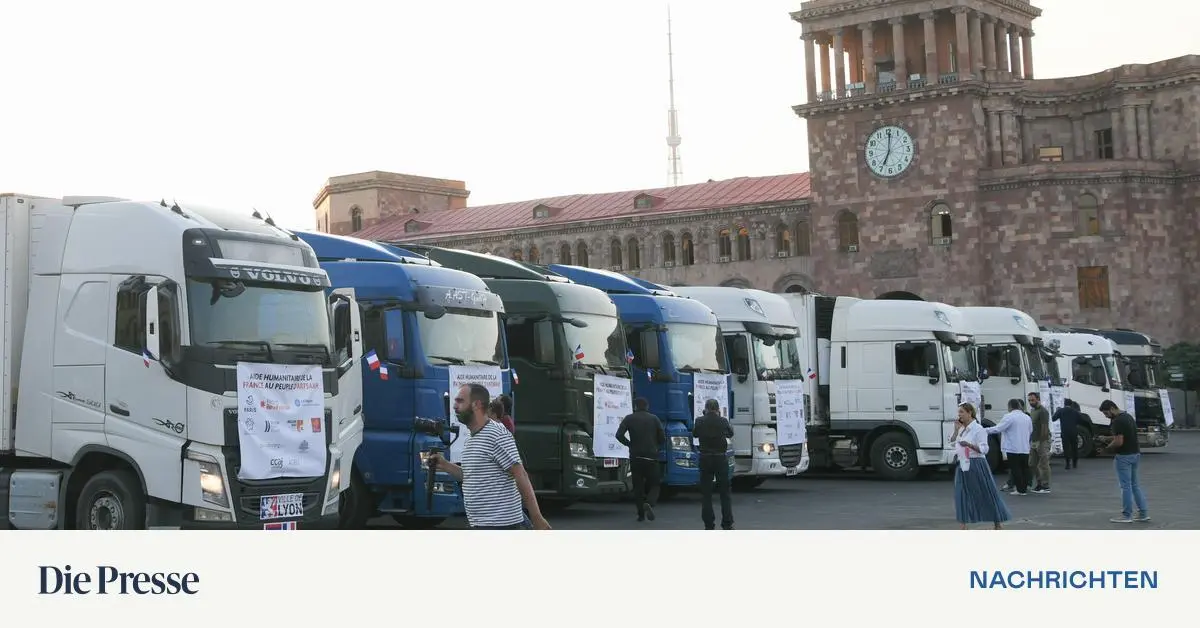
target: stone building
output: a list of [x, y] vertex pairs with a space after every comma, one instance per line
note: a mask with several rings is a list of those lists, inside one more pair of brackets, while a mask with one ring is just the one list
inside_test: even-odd
[[[461, 183], [377, 173], [332, 179], [317, 199], [318, 224], [325, 230], [379, 240], [429, 242], [547, 263], [563, 262], [613, 268], [662, 284], [750, 286], [776, 292], [808, 290], [865, 297], [921, 298], [957, 304], [1013, 306], [1046, 323], [1142, 329], [1168, 343], [1200, 337], [1200, 320], [1187, 309], [1200, 295], [1200, 56], [1194, 55], [1072, 78], [1034, 79], [1033, 22], [1042, 11], [1024, 0], [812, 0], [791, 16], [802, 25], [808, 101], [793, 108], [808, 124], [811, 173], [742, 178], [660, 189], [557, 197], [490, 206], [463, 207], [467, 193]], [[427, 181], [418, 196], [373, 206], [370, 191], [390, 200], [402, 181]]]

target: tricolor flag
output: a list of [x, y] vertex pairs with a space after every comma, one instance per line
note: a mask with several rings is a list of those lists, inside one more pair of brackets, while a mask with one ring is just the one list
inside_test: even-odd
[[372, 370], [380, 369], [381, 364], [379, 360], [375, 351], [371, 349], [371, 351], [367, 353], [365, 357], [367, 362], [368, 367]]
[[807, 378], [809, 379], [813, 379], [817, 377], [817, 375], [810, 367], [806, 369]]
[[388, 380], [388, 371], [386, 365], [379, 364], [379, 373], [381, 380]]
[[626, 362], [632, 364], [636, 358], [630, 348], [626, 350], [625, 358]]
[[297, 530], [297, 522], [293, 521], [289, 522], [284, 522], [268, 523], [264, 524], [264, 530]]
[[148, 368], [154, 359], [147, 349], [144, 348], [142, 355], [144, 365]]
[[654, 373], [652, 369], [647, 369], [647, 376], [648, 380], [653, 381], [653, 375]]
[[514, 386], [515, 385], [519, 385], [519, 377], [517, 372], [514, 367], [511, 371]]
[[585, 354], [580, 343], [575, 349], [574, 356], [575, 361], [580, 362], [585, 358]]

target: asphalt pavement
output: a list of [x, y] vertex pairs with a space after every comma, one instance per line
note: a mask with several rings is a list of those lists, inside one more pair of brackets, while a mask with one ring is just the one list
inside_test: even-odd
[[[744, 530], [817, 529], [955, 529], [952, 476], [944, 471], [930, 478], [907, 482], [882, 481], [867, 473], [852, 471], [835, 474], [808, 473], [794, 478], [771, 479], [756, 490], [734, 493], [735, 528]], [[1014, 517], [1007, 527], [1014, 529], [1116, 529], [1121, 528], [1200, 529], [1200, 431], [1174, 431], [1166, 448], [1144, 450], [1140, 472], [1152, 519], [1149, 523], [1115, 524], [1108, 519], [1120, 512], [1120, 495], [1111, 455], [1081, 460], [1079, 469], [1064, 470], [1061, 458], [1053, 461], [1051, 494], [1005, 497]], [[637, 522], [632, 502], [580, 503], [546, 515], [553, 528], [583, 530], [640, 529], [701, 529], [699, 495], [686, 491], [658, 504], [655, 522]], [[446, 521], [441, 528], [458, 530], [467, 526], [464, 517]], [[376, 519], [371, 527], [395, 527], [390, 519]], [[714, 507], [720, 508], [714, 495]]]

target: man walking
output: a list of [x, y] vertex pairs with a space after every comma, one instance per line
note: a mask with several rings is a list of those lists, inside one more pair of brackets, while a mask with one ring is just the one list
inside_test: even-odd
[[1034, 472], [1036, 482], [1032, 492], [1038, 494], [1047, 494], [1051, 492], [1050, 488], [1051, 472], [1050, 461], [1052, 434], [1050, 428], [1050, 417], [1049, 412], [1042, 403], [1038, 392], [1030, 392], [1027, 397], [1031, 410], [1032, 429], [1030, 463], [1031, 468]]
[[[1114, 463], [1122, 494], [1122, 515], [1109, 520], [1115, 523], [1148, 522], [1150, 518], [1146, 501], [1140, 487], [1139, 477], [1140, 451], [1135, 420], [1127, 413], [1123, 411], [1111, 400], [1105, 400], [1100, 406], [1099, 410], [1109, 418], [1112, 438], [1103, 451], [1115, 453]], [[1135, 504], [1137, 508], [1137, 517], [1132, 516]]]
[[461, 483], [468, 523], [472, 529], [523, 529], [525, 516], [522, 505], [528, 510], [531, 523], [535, 529], [551, 529], [541, 513], [531, 484], [522, 464], [513, 436], [500, 423], [490, 420], [485, 414], [489, 404], [489, 391], [479, 384], [469, 384], [459, 389], [454, 400], [454, 407], [459, 422], [470, 430], [471, 436], [464, 449], [461, 466], [444, 459], [440, 453], [435, 453], [429, 457], [430, 472], [441, 468]]
[[1010, 482], [1003, 487], [1011, 490], [1011, 495], [1026, 495], [1029, 484], [1029, 457], [1032, 429], [1032, 419], [1021, 410], [1021, 400], [1013, 398], [1008, 401], [1009, 412], [1003, 416], [999, 423], [992, 427], [986, 428], [987, 434], [1001, 434], [1001, 451], [1006, 454], [1010, 473]]
[[634, 412], [622, 419], [615, 436], [619, 442], [629, 448], [630, 464], [634, 496], [637, 507], [637, 520], [641, 522], [647, 519], [654, 522], [655, 516], [654, 509], [659, 495], [660, 483], [660, 472], [658, 458], [659, 451], [665, 442], [665, 433], [661, 422], [658, 417], [648, 411], [648, 401], [644, 398], [638, 397], [633, 402]]
[[1063, 448], [1063, 454], [1065, 461], [1065, 469], [1069, 470], [1078, 466], [1078, 426], [1082, 418], [1078, 404], [1070, 399], [1065, 399], [1063, 407], [1056, 411], [1052, 420], [1059, 422]]
[[705, 402], [703, 415], [696, 419], [693, 431], [694, 436], [699, 442], [699, 455], [700, 487], [702, 499], [702, 519], [706, 530], [715, 530], [715, 517], [712, 501], [712, 493], [715, 484], [720, 497], [722, 514], [721, 527], [726, 530], [733, 530], [732, 498], [727, 454], [729, 440], [734, 434], [728, 419], [720, 414], [720, 405], [716, 399], [710, 399]]

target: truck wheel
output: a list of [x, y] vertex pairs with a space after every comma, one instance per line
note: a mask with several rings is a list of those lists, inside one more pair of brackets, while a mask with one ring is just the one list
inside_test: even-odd
[[145, 530], [146, 516], [146, 498], [136, 475], [129, 470], [109, 470], [98, 473], [85, 483], [76, 505], [76, 529], [93, 530]]
[[371, 502], [370, 491], [357, 472], [353, 472], [350, 486], [339, 495], [339, 529], [365, 529], [368, 520], [374, 516], [374, 507]]
[[894, 432], [889, 432], [881, 435], [873, 442], [871, 449], [871, 464], [876, 473], [888, 480], [911, 480], [917, 477], [919, 469], [916, 457], [916, 451], [910, 438], [905, 434]]
[[1097, 454], [1093, 432], [1088, 426], [1082, 425], [1077, 427], [1078, 451], [1079, 457], [1090, 458], [1095, 457]]
[[436, 528], [445, 521], [445, 517], [419, 517], [408, 515], [403, 515], [395, 514], [391, 516], [396, 523], [407, 529], [415, 529], [424, 530]]
[[993, 474], [999, 474], [1004, 466], [1004, 461], [1000, 446], [1000, 439], [990, 435], [988, 441], [989, 449], [986, 457], [990, 469]]

